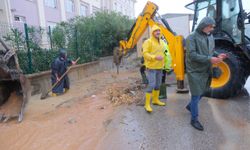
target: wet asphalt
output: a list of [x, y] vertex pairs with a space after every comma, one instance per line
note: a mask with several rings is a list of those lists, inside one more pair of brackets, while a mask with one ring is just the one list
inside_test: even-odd
[[204, 126], [204, 131], [195, 130], [190, 124], [190, 113], [185, 108], [185, 107], [189, 101], [189, 94], [177, 94], [175, 91], [176, 85], [172, 85], [167, 89], [168, 93], [167, 106], [161, 107], [157, 106], [153, 106], [153, 112], [150, 114], [145, 112], [144, 108], [140, 105], [135, 104], [128, 106], [123, 106], [116, 108], [116, 116], [108, 120], [108, 124], [105, 124], [106, 130], [106, 134], [102, 142], [97, 145], [97, 149], [108, 150], [114, 149], [115, 150], [250, 150], [250, 99], [248, 95], [250, 92], [250, 78], [245, 85], [246, 91], [237, 97], [225, 100], [221, 100], [208, 98], [203, 98], [200, 103], [200, 115], [199, 117], [201, 122]]

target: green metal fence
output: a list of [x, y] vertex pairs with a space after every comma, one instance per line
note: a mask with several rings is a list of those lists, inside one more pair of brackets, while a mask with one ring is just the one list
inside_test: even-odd
[[[18, 28], [10, 26], [6, 24], [0, 23], [0, 35], [8, 44], [11, 48], [15, 49], [19, 59], [19, 63], [21, 68], [25, 74], [30, 74], [39, 72], [49, 70], [52, 62], [58, 55], [58, 51], [60, 47], [54, 46], [53, 43], [54, 43], [52, 35], [52, 27], [45, 28], [30, 26], [25, 23], [22, 24], [22, 29], [20, 24]], [[79, 51], [78, 40], [78, 32], [79, 31], [75, 30], [75, 42], [73, 46], [67, 47], [62, 47], [67, 49], [70, 59], [75, 59], [81, 57], [80, 63], [83, 63], [95, 60], [99, 57], [87, 50], [83, 50]]]
[[126, 37], [133, 23], [129, 18], [118, 13], [105, 11], [101, 12], [96, 12], [95, 15], [88, 17], [76, 17], [66, 22], [59, 23], [54, 27], [49, 27], [43, 28], [15, 22], [15, 27], [0, 22], [0, 35], [8, 44], [12, 48], [16, 50], [19, 60], [19, 65], [25, 74], [29, 74], [47, 70], [49, 70], [52, 62], [57, 57], [59, 48], [63, 48], [67, 49], [68, 55], [71, 59], [81, 58], [79, 63], [84, 63], [96, 60], [100, 57], [112, 55], [113, 51], [113, 47], [117, 46], [120, 40]]

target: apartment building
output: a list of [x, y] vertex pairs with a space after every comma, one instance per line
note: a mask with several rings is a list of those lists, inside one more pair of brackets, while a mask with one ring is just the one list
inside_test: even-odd
[[88, 16], [92, 15], [95, 11], [105, 10], [119, 12], [124, 15], [126, 15], [131, 18], [134, 18], [134, 5], [137, 0], [1, 0], [0, 11], [0, 22], [8, 24], [12, 26], [18, 27], [24, 23], [26, 23], [29, 25], [45, 27], [50, 26], [55, 26], [59, 22], [68, 20], [76, 16]]
[[124, 15], [129, 16], [127, 17], [133, 18], [135, 17], [135, 13], [134, 9], [135, 10], [134, 6], [136, 2], [136, 0], [102, 0], [101, 5], [102, 5], [102, 9], [107, 10], [116, 11], [114, 12], [119, 12]]

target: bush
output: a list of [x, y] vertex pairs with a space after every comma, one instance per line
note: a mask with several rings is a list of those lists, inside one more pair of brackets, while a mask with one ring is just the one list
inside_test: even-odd
[[56, 25], [56, 26], [52, 31], [50, 35], [52, 44], [52, 50], [48, 50], [40, 47], [42, 37], [46, 30], [41, 28], [28, 27], [29, 41], [31, 51], [32, 61], [32, 71], [30, 72], [30, 69], [28, 65], [29, 59], [28, 60], [27, 47], [25, 37], [25, 33], [21, 32], [17, 29], [12, 29], [10, 33], [3, 39], [10, 42], [17, 51], [20, 66], [24, 72], [24, 73], [33, 73], [48, 70], [50, 69], [51, 62], [53, 61], [58, 54], [58, 49], [63, 48], [67, 48], [69, 56], [73, 59], [80, 57], [79, 63], [84, 63], [96, 60], [100, 57], [108, 56], [112, 55], [113, 49], [116, 46], [118, 46], [120, 40], [125, 38], [129, 31], [132, 25], [133, 20], [129, 20], [129, 18], [120, 14], [113, 12], [101, 11], [103, 12], [98, 12], [94, 15], [90, 17], [77, 17], [72, 19], [68, 22], [62, 22]]
[[112, 55], [113, 49], [116, 46], [118, 46], [120, 40], [125, 38], [129, 31], [132, 25], [133, 20], [129, 20], [129, 18], [120, 14], [113, 12], [101, 11], [103, 12], [97, 12], [94, 16], [90, 17], [77, 17], [73, 19], [68, 22], [63, 22], [57, 25], [53, 31], [52, 38], [54, 42], [53, 45], [57, 48], [66, 48], [74, 54], [73, 58], [81, 57], [81, 62], [86, 62], [90, 61], [95, 60], [99, 57], [108, 56]]
[[[49, 50], [39, 49], [40, 50], [32, 51], [32, 71], [31, 73], [41, 72], [42, 71], [46, 71], [50, 69], [51, 64], [53, 61], [58, 55], [58, 51], [53, 50]], [[19, 60], [19, 64], [22, 69], [25, 75], [26, 74], [30, 73], [28, 62], [28, 59], [27, 52], [23, 51], [17, 51], [17, 55]]]

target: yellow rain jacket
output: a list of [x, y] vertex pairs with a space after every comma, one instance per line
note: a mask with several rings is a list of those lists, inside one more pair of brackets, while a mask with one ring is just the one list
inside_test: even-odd
[[160, 39], [159, 40], [157, 39], [153, 36], [153, 32], [161, 29], [157, 26], [155, 24], [152, 28], [151, 35], [151, 37], [143, 43], [143, 56], [145, 60], [145, 64], [146, 68], [151, 69], [163, 69], [164, 67], [164, 59], [163, 59], [160, 61], [155, 59], [157, 55], [158, 56], [162, 56], [163, 58], [165, 57], [164, 52], [165, 48], [164, 43], [164, 41]]

